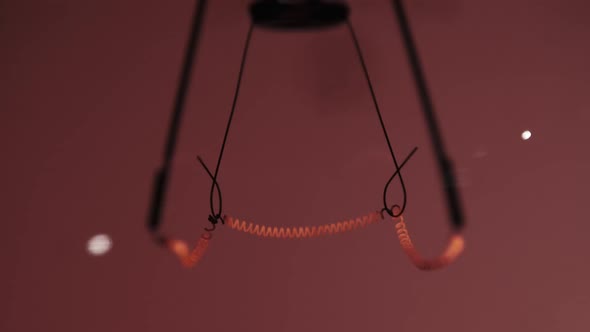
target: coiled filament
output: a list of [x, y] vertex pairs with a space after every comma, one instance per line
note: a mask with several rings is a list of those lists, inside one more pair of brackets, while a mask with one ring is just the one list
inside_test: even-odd
[[174, 239], [170, 240], [166, 240], [165, 245], [169, 250], [179, 258], [183, 266], [188, 268], [193, 266], [197, 264], [201, 259], [205, 253], [208, 247], [211, 236], [212, 238], [210, 231], [202, 234], [194, 248], [191, 251], [185, 241]]
[[[261, 225], [245, 221], [229, 216], [224, 217], [226, 225], [232, 229], [260, 237], [283, 239], [297, 239], [312, 238], [352, 231], [383, 220], [383, 214], [377, 211], [367, 215], [354, 219], [316, 226], [296, 227], [278, 227]], [[418, 268], [424, 270], [431, 270], [444, 267], [455, 261], [462, 252], [465, 246], [463, 236], [458, 233], [452, 234], [445, 250], [440, 256], [432, 259], [424, 259], [415, 248], [405, 223], [403, 216], [393, 218], [398, 239], [402, 248], [414, 265]], [[210, 231], [202, 234], [194, 248], [191, 251], [185, 241], [173, 239], [165, 241], [165, 246], [180, 259], [182, 265], [188, 268], [197, 264], [205, 254], [212, 236]]]
[[278, 227], [261, 225], [245, 221], [229, 216], [224, 217], [227, 226], [232, 229], [261, 237], [287, 239], [297, 239], [318, 237], [351, 231], [373, 224], [383, 219], [383, 215], [379, 211], [354, 219], [316, 226], [296, 227]]
[[462, 252], [464, 248], [464, 240], [462, 235], [458, 233], [452, 234], [445, 250], [440, 256], [432, 259], [425, 259], [418, 253], [413, 244], [402, 215], [401, 217], [392, 219], [399, 219], [395, 226], [399, 241], [402, 248], [416, 267], [423, 270], [430, 270], [444, 267], [455, 261]]

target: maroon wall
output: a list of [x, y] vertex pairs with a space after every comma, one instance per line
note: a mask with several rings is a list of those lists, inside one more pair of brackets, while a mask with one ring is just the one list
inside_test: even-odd
[[[152, 244], [144, 227], [153, 173], [159, 164], [194, 1], [14, 1], [0, 1], [0, 106], [2, 265], [0, 289], [0, 330], [5, 331], [521, 331], [590, 331], [590, 280], [587, 206], [582, 205], [587, 192], [590, 63], [590, 7], [586, 1], [465, 1], [407, 0], [407, 5], [437, 107], [444, 136], [457, 167], [467, 216], [467, 250], [457, 263], [442, 271], [424, 272], [415, 269], [401, 251], [390, 222], [322, 240], [288, 241], [258, 239], [220, 227], [203, 261], [192, 270], [183, 269], [171, 255]], [[270, 225], [314, 225], [355, 217], [381, 208], [381, 190], [393, 167], [350, 39], [343, 27], [316, 34], [286, 34], [257, 30], [254, 34], [235, 120], [220, 173], [225, 213]], [[211, 1], [179, 143], [164, 232], [190, 241], [207, 225], [209, 180], [194, 160], [197, 153], [213, 166], [228, 114], [248, 24], [247, 1]], [[408, 188], [407, 220], [416, 244], [426, 255], [434, 255], [443, 247], [448, 231], [444, 205], [428, 138], [388, 0], [359, 0], [352, 3], [352, 16], [392, 141], [400, 160], [416, 145], [420, 148], [403, 172]], [[97, 232], [111, 235], [114, 249], [96, 258], [86, 252], [86, 241]], [[391, 201], [400, 201], [400, 186], [393, 183]], [[523, 142], [519, 134], [529, 128], [532, 139]]]

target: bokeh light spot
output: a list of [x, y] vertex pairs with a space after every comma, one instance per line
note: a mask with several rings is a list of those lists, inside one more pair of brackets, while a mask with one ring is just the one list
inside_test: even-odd
[[87, 246], [88, 251], [91, 255], [98, 256], [106, 254], [112, 247], [112, 240], [108, 235], [104, 234], [98, 234], [89, 239]]

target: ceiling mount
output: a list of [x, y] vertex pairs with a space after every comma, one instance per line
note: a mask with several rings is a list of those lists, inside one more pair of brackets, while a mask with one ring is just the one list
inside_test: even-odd
[[342, 2], [326, 2], [319, 0], [284, 1], [276, 0], [260, 0], [250, 4], [250, 12], [253, 24], [257, 26], [281, 30], [319, 29], [334, 26], [343, 23], [348, 19], [349, 13], [349, 8], [347, 4]]

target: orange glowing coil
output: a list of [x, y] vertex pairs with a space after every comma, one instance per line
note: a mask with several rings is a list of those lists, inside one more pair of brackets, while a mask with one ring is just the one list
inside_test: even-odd
[[209, 244], [209, 240], [211, 239], [211, 233], [203, 233], [192, 251], [190, 251], [188, 246], [185, 241], [175, 239], [166, 241], [167, 248], [179, 258], [183, 266], [187, 267], [191, 267], [198, 263], [203, 256]]
[[287, 239], [292, 239], [311, 238], [351, 231], [377, 222], [383, 219], [383, 215], [378, 211], [355, 219], [317, 226], [295, 227], [277, 227], [261, 225], [250, 222], [243, 221], [226, 215], [224, 218], [229, 228], [261, 237]]
[[[229, 228], [260, 237], [283, 239], [298, 239], [319, 237], [352, 231], [383, 220], [383, 214], [377, 211], [355, 219], [317, 226], [295, 227], [278, 227], [261, 225], [237, 219], [230, 216], [224, 216], [225, 223]], [[462, 252], [465, 246], [463, 236], [457, 232], [450, 237], [446, 250], [439, 257], [432, 259], [423, 259], [413, 245], [403, 217], [394, 217], [396, 232], [401, 246], [415, 266], [423, 270], [430, 270], [444, 267], [455, 261]], [[200, 261], [207, 249], [212, 236], [210, 232], [206, 232], [200, 237], [192, 252], [183, 240], [165, 240], [166, 247], [179, 258], [184, 267], [192, 267]]]
[[[426, 259], [422, 258], [415, 248], [412, 242], [402, 215], [400, 216], [398, 221], [395, 225], [400, 245], [417, 268], [424, 270], [430, 270], [444, 267], [455, 261], [462, 252], [465, 245], [463, 236], [458, 233], [452, 234], [445, 250], [440, 256], [433, 259]], [[395, 222], [397, 218], [393, 218]]]

